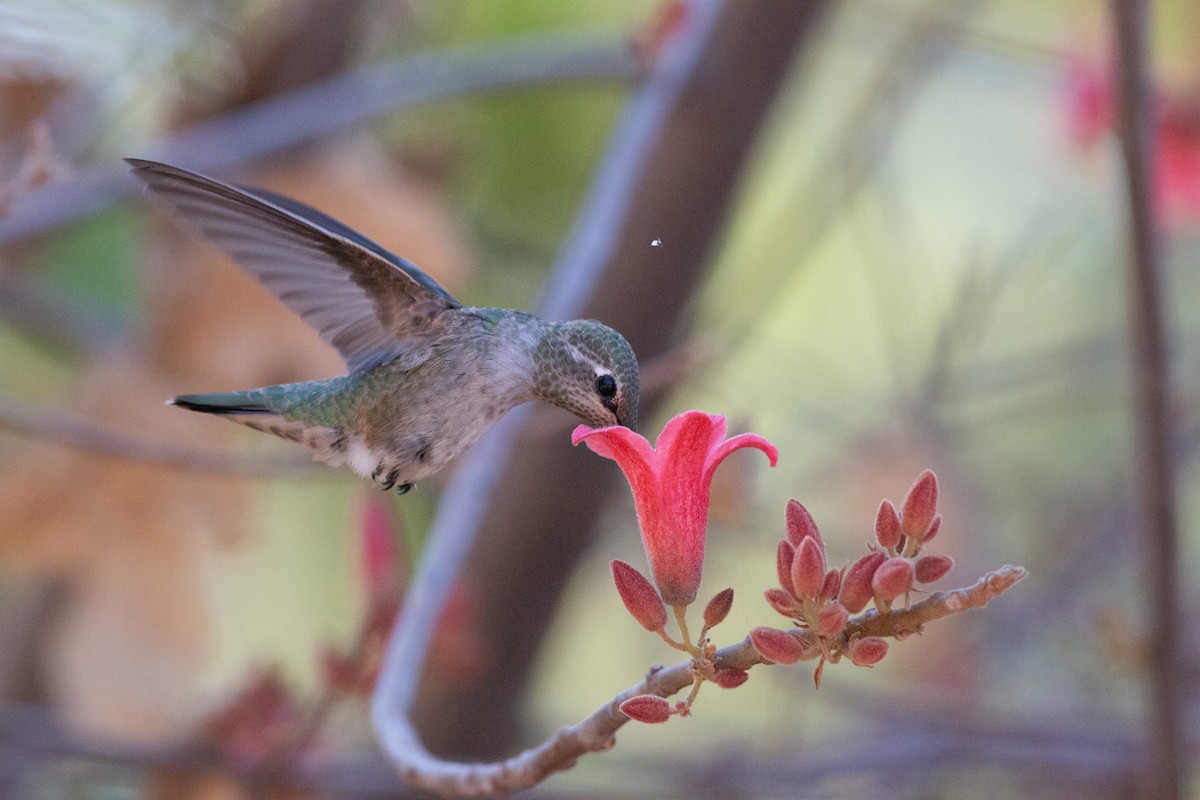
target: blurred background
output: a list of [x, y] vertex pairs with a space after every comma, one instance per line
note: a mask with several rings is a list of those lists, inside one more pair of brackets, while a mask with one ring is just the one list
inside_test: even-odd
[[[898, 502], [922, 468], [940, 475], [943, 550], [958, 562], [941, 587], [965, 586], [1004, 562], [1027, 566], [1031, 577], [993, 605], [935, 625], [870, 669], [830, 666], [816, 692], [808, 667], [757, 669], [737, 692], [705, 690], [691, 719], [622, 729], [617, 747], [534, 790], [542, 797], [1134, 797], [1143, 761], [1147, 707], [1148, 593], [1155, 583], [1137, 527], [1124, 276], [1127, 237], [1108, 5], [1087, 0], [890, 0], [736, 3], [372, 0], [0, 0], [0, 798], [384, 797], [404, 792], [375, 747], [364, 705], [381, 643], [436, 513], [446, 475], [397, 498], [258, 433], [162, 405], [167, 397], [341, 374], [338, 356], [284, 306], [140, 197], [120, 158], [154, 157], [302, 199], [420, 265], [466, 303], [598, 318], [624, 331], [641, 357], [647, 397], [643, 434], [689, 407], [728, 415], [732, 432], [754, 430], [780, 447], [778, 467], [738, 452], [718, 470], [702, 598], [732, 585], [738, 599], [715, 639], [722, 646], [775, 619], [765, 603], [788, 497], [800, 499], [818, 520], [835, 563], [861, 554], [882, 497]], [[440, 625], [418, 717], [433, 750], [470, 759], [503, 756], [579, 720], [673, 654], [622, 611], [607, 561], [643, 562], [631, 500], [613, 465], [570, 446], [567, 417], [541, 409], [522, 416], [476, 550]], [[1155, 223], [1162, 238], [1177, 422], [1181, 573], [1196, 559], [1200, 290], [1200, 7], [1188, 0], [1153, 3]], [[1200, 639], [1185, 615], [1176, 631], [1185, 689], [1194, 684]], [[1194, 723], [1194, 691], [1179, 708]]]

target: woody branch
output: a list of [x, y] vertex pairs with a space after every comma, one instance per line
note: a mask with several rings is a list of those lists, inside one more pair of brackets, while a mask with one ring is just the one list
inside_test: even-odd
[[[620, 710], [621, 703], [640, 695], [671, 696], [693, 685], [693, 662], [689, 660], [669, 667], [653, 666], [643, 680], [617, 695], [576, 725], [563, 727], [545, 741], [509, 759], [492, 763], [461, 764], [442, 760], [431, 755], [413, 739], [400, 772], [410, 786], [447, 796], [494, 797], [533, 787], [554, 773], [570, 768], [584, 755], [613, 748], [616, 732], [631, 719]], [[924, 625], [973, 608], [981, 608], [1024, 578], [1026, 571], [1018, 566], [1005, 566], [982, 576], [974, 585], [950, 591], [939, 591], [905, 609], [881, 613], [873, 609], [851, 620], [841, 635], [843, 644], [863, 635], [902, 639], [920, 631]], [[717, 650], [713, 659], [716, 668], [746, 670], [771, 663], [759, 653], [749, 638]]]

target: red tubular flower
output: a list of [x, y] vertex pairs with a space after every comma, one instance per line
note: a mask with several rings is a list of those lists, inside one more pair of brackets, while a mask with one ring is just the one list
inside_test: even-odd
[[668, 605], [683, 606], [695, 601], [702, 573], [711, 480], [716, 467], [731, 453], [746, 446], [764, 451], [773, 467], [778, 459], [777, 449], [761, 436], [746, 433], [726, 440], [725, 417], [690, 410], [668, 421], [652, 449], [647, 439], [621, 425], [595, 429], [580, 424], [571, 436], [574, 444], [584, 441], [593, 452], [616, 461], [629, 481], [637, 510], [644, 548], [661, 597]]

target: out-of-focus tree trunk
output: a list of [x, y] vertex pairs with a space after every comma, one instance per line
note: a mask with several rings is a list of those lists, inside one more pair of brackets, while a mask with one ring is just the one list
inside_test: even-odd
[[[726, 4], [684, 89], [662, 123], [659, 138], [644, 165], [596, 290], [583, 309], [548, 308], [549, 312], [599, 318], [626, 334], [643, 364], [666, 352], [676, 341], [683, 313], [723, 227], [743, 166], [795, 56], [819, 23], [827, 3], [786, 0], [760, 0]], [[474, 686], [451, 685], [427, 674], [415, 714], [424, 740], [435, 752], [468, 757], [494, 756], [509, 751], [519, 733], [521, 703], [532, 664], [561, 593], [578, 558], [588, 546], [614, 471], [568, 444], [565, 424], [559, 436], [544, 436], [551, 410], [532, 413], [509, 458], [464, 578], [478, 599], [478, 624], [490, 659], [487, 674]], [[653, 413], [654, 398], [643, 398], [643, 418]], [[653, 239], [661, 239], [663, 247], [651, 247]]]

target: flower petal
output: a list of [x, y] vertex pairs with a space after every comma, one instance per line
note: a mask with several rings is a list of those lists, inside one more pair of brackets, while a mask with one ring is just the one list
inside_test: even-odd
[[733, 437], [716, 445], [709, 454], [705, 469], [704, 479], [710, 480], [717, 467], [727, 456], [738, 449], [747, 448], [756, 448], [768, 456], [770, 467], [776, 466], [778, 459], [778, 449], [763, 437], [757, 434], [745, 433]]
[[669, 524], [661, 533], [672, 537], [671, 541], [651, 541], [652, 532], [645, 529], [647, 552], [663, 599], [671, 605], [686, 605], [694, 600], [700, 583], [704, 555], [710, 488], [704, 467], [714, 442], [724, 436], [724, 418], [697, 411], [689, 411], [670, 420], [658, 440], [659, 475], [662, 507]]
[[[700, 444], [696, 439], [703, 439], [702, 448], [706, 453], [725, 437], [725, 416], [708, 414], [697, 410], [690, 410], [677, 415], [667, 422], [655, 443], [654, 450], [664, 458], [676, 448], [682, 446], [693, 448]], [[681, 444], [681, 438], [690, 441]]]
[[630, 473], [628, 467], [649, 469], [653, 472], [657, 460], [655, 452], [644, 437], [623, 426], [612, 426], [601, 428], [591, 428], [582, 424], [576, 427], [572, 434], [572, 444], [577, 446], [582, 441], [594, 452], [617, 462], [629, 477]]

